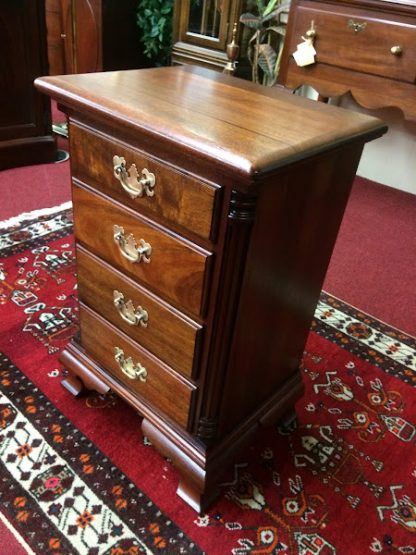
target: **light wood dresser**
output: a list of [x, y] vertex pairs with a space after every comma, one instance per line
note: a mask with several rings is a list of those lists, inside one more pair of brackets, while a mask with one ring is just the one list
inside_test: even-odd
[[[350, 92], [357, 102], [367, 108], [396, 107], [403, 112], [405, 119], [416, 121], [416, 0], [292, 0], [279, 79], [281, 84], [294, 89], [302, 85], [311, 85], [324, 97], [338, 96]], [[309, 37], [313, 41], [316, 52], [316, 63], [302, 67], [297, 66], [292, 56], [298, 44]]]
[[57, 100], [69, 115], [73, 199], [80, 307], [80, 333], [62, 354], [61, 361], [69, 373], [63, 384], [76, 395], [84, 386], [102, 392], [113, 389], [143, 416], [142, 430], [160, 452], [172, 460], [180, 475], [178, 494], [198, 511], [204, 510], [216, 494], [218, 481], [237, 450], [251, 439], [259, 426], [288, 416], [303, 391], [298, 367], [321, 287], [364, 143], [381, 135], [387, 129], [379, 120], [264, 88], [205, 69], [188, 66], [142, 70], [40, 78], [36, 86]]

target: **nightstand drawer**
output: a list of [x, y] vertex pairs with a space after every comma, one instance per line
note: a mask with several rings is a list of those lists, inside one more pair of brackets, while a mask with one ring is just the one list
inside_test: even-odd
[[190, 377], [197, 364], [198, 354], [202, 333], [202, 327], [153, 295], [86, 251], [82, 247], [78, 247], [77, 254], [78, 291], [80, 300], [172, 367], [183, 374]]
[[[215, 209], [219, 206], [218, 198], [221, 188], [209, 185], [177, 171], [146, 156], [136, 149], [103, 134], [92, 131], [82, 125], [72, 123], [70, 129], [72, 171], [74, 176], [128, 206], [164, 223], [171, 223], [206, 239], [213, 238]], [[139, 182], [143, 177], [142, 170], [146, 170], [154, 175], [155, 187], [142, 186]], [[114, 156], [123, 157], [126, 165], [119, 166], [119, 173], [117, 178], [114, 170], [115, 164], [113, 160]], [[131, 168], [134, 163], [139, 176], [134, 177]]]
[[315, 34], [314, 45], [317, 53], [316, 58], [317, 63], [326, 64], [361, 72], [390, 78], [411, 83], [415, 83], [416, 73], [416, 25], [381, 19], [369, 10], [363, 10], [334, 6], [334, 12], [328, 12], [328, 4], [313, 2], [313, 6], [307, 2], [300, 4], [296, 11], [291, 13], [296, 19], [290, 47], [291, 54], [314, 23]]
[[136, 395], [146, 403], [162, 412], [183, 427], [187, 427], [192, 397], [195, 387], [190, 383], [180, 379], [169, 367], [141, 347], [89, 309], [81, 304], [80, 309], [80, 333], [83, 346], [96, 362], [118, 381], [124, 384], [128, 390]]
[[209, 280], [209, 261], [213, 255], [191, 243], [170, 234], [150, 221], [135, 214], [112, 201], [78, 186], [74, 182], [73, 190], [75, 235], [78, 241], [85, 245], [100, 257], [132, 277], [138, 279], [153, 291], [172, 301], [181, 308], [186, 309], [195, 314], [202, 314], [205, 295]]

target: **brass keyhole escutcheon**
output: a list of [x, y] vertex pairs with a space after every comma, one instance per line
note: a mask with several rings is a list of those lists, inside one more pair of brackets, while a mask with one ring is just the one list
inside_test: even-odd
[[367, 22], [355, 22], [351, 19], [349, 19], [347, 23], [348, 28], [349, 28], [355, 32], [353, 33], [357, 33], [361, 32], [365, 30], [367, 26]]

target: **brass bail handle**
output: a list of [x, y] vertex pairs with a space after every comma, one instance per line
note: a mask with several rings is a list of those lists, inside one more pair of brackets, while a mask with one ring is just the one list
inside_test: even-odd
[[121, 318], [128, 324], [132, 326], [136, 326], [147, 327], [148, 323], [148, 312], [139, 305], [137, 308], [134, 308], [133, 302], [130, 300], [126, 302], [122, 293], [114, 289], [113, 294], [113, 301], [114, 305], [118, 312]]
[[120, 250], [121, 254], [131, 262], [134, 263], [139, 263], [141, 262], [150, 263], [150, 256], [152, 252], [152, 248], [150, 244], [144, 241], [144, 239], [139, 239], [138, 245], [132, 233], [126, 237], [125, 235], [124, 228], [115, 224], [113, 227], [113, 237]]
[[124, 351], [120, 348], [116, 346], [114, 349], [114, 358], [119, 366], [121, 371], [130, 379], [134, 380], [138, 380], [145, 383], [147, 380], [147, 371], [145, 367], [139, 363], [133, 361], [131, 357], [125, 358]]
[[306, 31], [305, 36], [306, 37], [302, 37], [304, 41], [305, 40], [307, 39], [312, 42], [317, 38], [317, 33], [314, 20], [312, 20], [311, 23], [310, 28]]
[[155, 175], [145, 168], [141, 171], [141, 177], [135, 164], [132, 164], [127, 170], [127, 164], [125, 158], [117, 155], [113, 156], [113, 166], [114, 176], [119, 180], [124, 191], [132, 198], [143, 197], [144, 193], [149, 197], [153, 197], [155, 193], [154, 189], [156, 181]]

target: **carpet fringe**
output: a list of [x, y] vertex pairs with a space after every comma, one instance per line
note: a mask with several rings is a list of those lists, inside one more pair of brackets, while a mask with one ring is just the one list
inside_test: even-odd
[[23, 222], [23, 221], [37, 218], [41, 216], [53, 214], [64, 210], [72, 207], [72, 201], [68, 201], [60, 205], [48, 208], [38, 209], [30, 212], [26, 212], [19, 215], [0, 222], [0, 229], [7, 228]]

